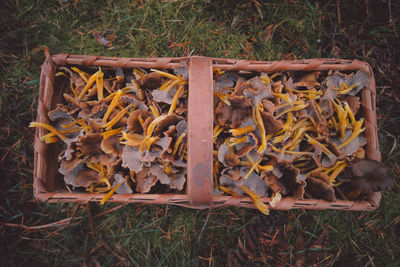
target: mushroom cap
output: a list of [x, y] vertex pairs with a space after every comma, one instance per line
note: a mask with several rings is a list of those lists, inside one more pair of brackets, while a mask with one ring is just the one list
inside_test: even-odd
[[172, 115], [167, 115], [164, 119], [159, 122], [154, 130], [154, 136], [160, 136], [167, 130], [169, 126], [177, 124], [179, 122], [179, 118], [174, 114], [170, 114]]
[[160, 87], [162, 83], [162, 75], [156, 72], [152, 72], [143, 76], [140, 80], [140, 85], [141, 83], [142, 88], [147, 89], [155, 89]]
[[164, 171], [163, 166], [162, 164], [156, 163], [157, 164], [152, 164], [151, 168], [151, 173], [156, 176], [157, 176], [159, 181], [163, 184], [167, 184], [172, 189], [176, 189], [180, 191], [183, 189], [186, 180], [184, 172], [182, 170], [175, 174], [169, 175]]
[[147, 193], [151, 190], [152, 186], [154, 186], [158, 180], [158, 179], [155, 175], [151, 174], [150, 168], [148, 167], [147, 167], [142, 170], [137, 172], [136, 173], [136, 191], [140, 192], [141, 193]]
[[225, 155], [225, 161], [228, 166], [238, 166], [240, 163], [240, 159], [238, 155], [230, 153], [229, 153]]
[[314, 118], [317, 125], [317, 132], [323, 135], [329, 135], [330, 131], [328, 128], [326, 118], [322, 115], [317, 106], [316, 100], [315, 99], [311, 99], [310, 102], [310, 116], [312, 116]]
[[123, 147], [122, 146], [118, 137], [118, 136], [115, 135], [101, 141], [101, 148], [105, 154], [110, 154], [116, 157], [121, 156]]
[[[299, 199], [303, 199], [306, 183], [304, 180], [300, 180], [299, 177], [299, 173], [300, 173], [299, 169], [295, 167], [288, 162], [283, 161], [283, 162], [278, 163], [277, 166], [282, 173], [282, 175], [279, 179], [279, 181], [285, 188], [287, 193], [292, 194], [294, 198]], [[274, 169], [275, 171], [275, 167], [274, 165]], [[274, 172], [273, 173], [276, 175]]]
[[313, 197], [319, 199], [324, 199], [328, 201], [336, 201], [336, 198], [334, 189], [330, 184], [329, 180], [329, 176], [321, 172], [314, 172], [310, 174], [310, 175], [307, 179], [307, 185], [305, 188], [307, 193], [308, 193]]
[[280, 120], [275, 119], [273, 115], [270, 113], [264, 111], [260, 113], [264, 124], [266, 134], [274, 134], [281, 130], [283, 127], [283, 122]]
[[[173, 99], [177, 91], [177, 89], [178, 88], [174, 87], [172, 89], [168, 91], [166, 90], [153, 90], [151, 93], [152, 97], [153, 95], [153, 100], [158, 103], [165, 103], [171, 105], [173, 101]], [[180, 102], [180, 100], [177, 101]]]
[[138, 107], [138, 109], [147, 111], [149, 109], [148, 107], [143, 101], [139, 100], [137, 96], [133, 94], [125, 94], [120, 97], [120, 102], [123, 104], [133, 104]]
[[276, 176], [272, 173], [264, 173], [265, 178], [264, 178], [268, 187], [272, 189], [272, 191], [276, 193], [280, 193], [286, 195], [287, 193], [285, 188], [279, 181], [278, 177]]
[[66, 105], [58, 104], [57, 103], [57, 107], [54, 109], [48, 112], [48, 116], [50, 120], [54, 121], [62, 119], [72, 119], [71, 114], [72, 114], [79, 110], [78, 109], [77, 107], [73, 107], [71, 108]]
[[148, 112], [144, 110], [134, 110], [129, 116], [127, 122], [127, 129], [132, 133], [143, 133], [144, 131], [141, 124], [140, 125], [139, 115], [145, 121], [146, 119], [151, 117], [151, 114]]
[[262, 102], [264, 108], [266, 112], [271, 113], [269, 114], [274, 114], [275, 108], [275, 107], [274, 103], [270, 101], [267, 99], [263, 99]]
[[77, 175], [74, 180], [72, 185], [75, 187], [88, 187], [92, 183], [99, 180], [101, 177], [96, 171], [92, 170], [89, 170], [85, 169], [87, 170], [83, 170], [77, 173]]
[[121, 157], [122, 159], [122, 165], [120, 166], [127, 168], [132, 171], [136, 172], [141, 171], [146, 163], [141, 161], [140, 158], [141, 152], [140, 154], [139, 149], [137, 146], [136, 148], [129, 146], [124, 146], [123, 148], [123, 152]]
[[351, 172], [351, 183], [354, 188], [366, 193], [376, 192], [388, 189], [392, 187], [394, 182], [392, 177], [390, 175], [389, 170], [380, 163], [378, 161], [366, 159], [362, 159], [355, 162], [351, 164], [350, 168]]
[[103, 138], [101, 134], [88, 134], [90, 135], [83, 136], [79, 136], [78, 139], [76, 146], [77, 150], [81, 151], [84, 155], [93, 155], [102, 153], [101, 144]]

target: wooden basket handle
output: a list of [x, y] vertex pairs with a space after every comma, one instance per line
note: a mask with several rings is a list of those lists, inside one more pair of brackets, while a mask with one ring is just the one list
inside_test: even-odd
[[190, 202], [193, 206], [209, 206], [213, 200], [212, 164], [213, 160], [213, 87], [212, 66], [212, 59], [203, 57], [191, 57], [189, 64], [189, 98], [188, 123], [188, 142], [187, 191]]

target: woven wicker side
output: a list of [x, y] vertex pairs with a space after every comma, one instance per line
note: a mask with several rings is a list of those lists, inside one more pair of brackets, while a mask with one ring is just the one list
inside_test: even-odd
[[57, 66], [73, 65], [86, 66], [106, 66], [110, 67], [131, 68], [139, 67], [146, 68], [164, 68], [168, 69], [182, 66], [181, 65], [181, 62], [188, 58], [182, 57], [178, 58], [176, 57], [154, 58], [130, 58], [108, 57], [99, 56], [91, 55], [79, 55], [61, 54], [56, 55], [52, 55], [52, 59]]
[[[54, 149], [50, 149], [55, 146], [49, 146], [40, 141], [40, 137], [46, 133], [46, 130], [42, 128], [37, 128], [35, 132], [34, 147], [34, 171], [33, 188], [35, 197], [42, 201], [47, 201], [46, 197], [52, 197], [48, 195], [44, 198], [41, 193], [47, 193], [54, 190], [54, 173], [55, 167], [49, 164], [47, 164], [50, 157], [54, 156]], [[54, 89], [53, 85], [55, 72], [55, 66], [52, 61], [48, 50], [45, 51], [46, 58], [41, 68], [40, 84], [37, 114], [37, 122], [50, 123], [47, 114], [51, 107], [51, 102], [53, 95]]]
[[[371, 79], [368, 87], [363, 89], [361, 95], [361, 103], [365, 117], [365, 125], [366, 129], [365, 134], [367, 140], [366, 151], [367, 158], [381, 161], [381, 156], [377, 133], [376, 108], [375, 100], [376, 98], [376, 90], [375, 81], [372, 69], [368, 63], [357, 60], [325, 59], [319, 58], [315, 59], [299, 60], [267, 61], [256, 61], [213, 58], [213, 67], [226, 71], [259, 71], [266, 72], [289, 71], [325, 71], [329, 70], [350, 71], [362, 70], [368, 74]], [[311, 209], [329, 209], [352, 210], [371, 210], [376, 209], [379, 205], [381, 197], [381, 192], [369, 194], [368, 201], [342, 201], [328, 202], [323, 200], [313, 199], [295, 200], [291, 197], [284, 198], [274, 207], [268, 206], [272, 209], [292, 209], [296, 208]], [[255, 208], [250, 198], [246, 197], [220, 196], [214, 196], [214, 201], [211, 207], [235, 206], [251, 208]], [[264, 201], [268, 202], [271, 200], [267, 198]]]
[[367, 63], [357, 60], [326, 59], [320, 58], [300, 60], [265, 61], [238, 60], [232, 59], [222, 59], [214, 58], [213, 61], [214, 67], [218, 67], [222, 70], [232, 70], [239, 71], [243, 70], [250, 71], [258, 71], [273, 72], [290, 70], [293, 71], [298, 71], [329, 70], [352, 71], [352, 70], [368, 68]]

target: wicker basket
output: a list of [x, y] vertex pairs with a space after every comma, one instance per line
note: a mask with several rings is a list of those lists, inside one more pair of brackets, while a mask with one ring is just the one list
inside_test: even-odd
[[[370, 75], [371, 79], [370, 85], [362, 90], [361, 98], [365, 121], [367, 143], [366, 150], [367, 159], [381, 160], [377, 135], [376, 109], [375, 100], [376, 89], [372, 69], [368, 63], [355, 60], [321, 59], [278, 61], [269, 62], [211, 58], [205, 57], [163, 58], [123, 58], [61, 54], [51, 56], [46, 50], [46, 59], [42, 65], [37, 115], [37, 121], [49, 124], [48, 111], [54, 108], [57, 102], [61, 100], [61, 90], [57, 86], [55, 76], [56, 68], [60, 66], [72, 65], [88, 67], [93, 66], [129, 68], [137, 67], [170, 69], [179, 66], [184, 60], [189, 64], [188, 149], [187, 184], [185, 194], [130, 194], [114, 195], [107, 201], [114, 202], [157, 204], [171, 204], [193, 208], [212, 208], [226, 206], [235, 206], [251, 208], [256, 208], [249, 197], [217, 196], [213, 195], [212, 165], [213, 161], [213, 82], [212, 71], [214, 66], [224, 70], [238, 70], [272, 72], [281, 71], [301, 71], [328, 70], [355, 71], [361, 69]], [[33, 187], [35, 197], [44, 202], [78, 202], [99, 201], [103, 198], [104, 194], [69, 192], [57, 172], [58, 165], [57, 158], [59, 147], [56, 143], [48, 145], [40, 141], [40, 137], [47, 133], [45, 129], [37, 128], [34, 143], [34, 172]], [[297, 200], [291, 197], [283, 198], [273, 209], [284, 210], [296, 208], [311, 209], [370, 210], [376, 209], [379, 205], [381, 193], [373, 193], [368, 196], [368, 201], [341, 201], [329, 202], [324, 200], [314, 199]], [[269, 203], [270, 198], [263, 198], [264, 202]]]

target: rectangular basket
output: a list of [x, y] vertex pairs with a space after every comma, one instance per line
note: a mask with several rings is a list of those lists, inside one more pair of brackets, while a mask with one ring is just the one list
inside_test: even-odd
[[[40, 89], [38, 102], [37, 117], [38, 122], [49, 123], [48, 111], [54, 108], [61, 99], [61, 90], [57, 86], [55, 78], [56, 69], [61, 66], [106, 67], [135, 68], [133, 67], [170, 69], [180, 66], [184, 62], [188, 63], [189, 69], [188, 124], [188, 150], [186, 191], [182, 194], [128, 194], [114, 195], [107, 201], [114, 202], [156, 204], [172, 204], [192, 208], [213, 208], [225, 206], [236, 206], [250, 208], [255, 208], [250, 197], [214, 196], [213, 191], [213, 69], [217, 67], [222, 70], [275, 72], [280, 71], [325, 71], [329, 70], [352, 71], [363, 70], [371, 77], [370, 85], [362, 90], [361, 103], [365, 116], [366, 137], [367, 141], [366, 152], [367, 159], [381, 160], [377, 135], [375, 81], [370, 64], [356, 60], [322, 59], [275, 61], [255, 61], [201, 57], [196, 56], [176, 58], [123, 58], [67, 54], [51, 55], [46, 50], [46, 59], [42, 65], [40, 81]], [[48, 145], [40, 141], [40, 137], [47, 133], [45, 129], [37, 128], [35, 133], [34, 148], [34, 168], [33, 187], [35, 198], [44, 202], [77, 202], [100, 201], [106, 194], [94, 193], [67, 192], [63, 179], [56, 179], [58, 166], [57, 157], [59, 152], [57, 143]], [[370, 210], [376, 209], [379, 205], [381, 193], [371, 193], [366, 201], [344, 201], [340, 200], [333, 202], [316, 199], [308, 199], [300, 200], [289, 197], [284, 198], [272, 209], [285, 210], [297, 208], [308, 209]], [[271, 198], [263, 198], [264, 203], [269, 203]]]

